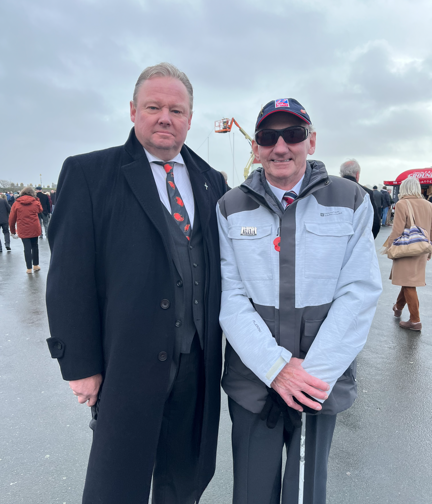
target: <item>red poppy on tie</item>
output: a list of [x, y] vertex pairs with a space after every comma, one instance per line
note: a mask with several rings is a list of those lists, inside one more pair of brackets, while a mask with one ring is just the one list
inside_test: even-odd
[[277, 237], [273, 242], [275, 249], [278, 252], [280, 252], [280, 244], [281, 238], [279, 237]]
[[184, 204], [181, 198], [180, 197], [176, 197], [176, 201], [179, 206], [183, 207], [184, 205]]
[[180, 222], [184, 221], [184, 218], [178, 213], [174, 213], [173, 216], [178, 222]]
[[171, 165], [167, 164], [166, 165], [165, 163], [164, 168], [167, 174], [171, 171], [173, 167]]
[[175, 189], [175, 186], [173, 182], [169, 181], [168, 182], [168, 183], [172, 189]]
[[184, 231], [187, 232], [190, 228], [190, 224], [188, 224], [184, 227]]
[[188, 236], [186, 236], [187, 240], [190, 241], [190, 237]]

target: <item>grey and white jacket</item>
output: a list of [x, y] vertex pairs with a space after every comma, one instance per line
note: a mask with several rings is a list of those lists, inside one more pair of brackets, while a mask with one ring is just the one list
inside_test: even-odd
[[268, 186], [262, 169], [255, 170], [242, 185], [224, 194], [217, 206], [220, 240], [222, 276], [222, 298], [220, 322], [227, 339], [224, 372], [222, 386], [230, 397], [251, 412], [260, 413], [267, 396], [267, 388], [291, 357], [304, 358], [303, 367], [308, 373], [328, 383], [332, 392], [323, 405], [322, 413], [335, 414], [350, 407], [357, 396], [355, 358], [365, 344], [382, 288], [380, 272], [371, 231], [373, 211], [368, 194], [357, 184], [343, 178], [328, 176], [324, 163], [309, 160], [299, 196], [285, 211]]

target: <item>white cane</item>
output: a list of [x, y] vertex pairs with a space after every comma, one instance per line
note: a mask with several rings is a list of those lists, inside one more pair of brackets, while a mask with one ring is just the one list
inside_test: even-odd
[[303, 504], [304, 500], [304, 480], [305, 460], [306, 438], [306, 413], [302, 412], [302, 421], [300, 443], [300, 455], [299, 478], [299, 487], [298, 500], [298, 504]]

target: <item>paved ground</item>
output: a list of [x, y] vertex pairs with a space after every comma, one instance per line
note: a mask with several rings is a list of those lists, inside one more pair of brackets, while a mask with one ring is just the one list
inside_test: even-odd
[[[432, 446], [430, 420], [432, 416], [431, 394], [432, 372], [432, 288], [419, 289], [422, 321], [425, 328], [421, 334], [401, 330], [392, 315], [391, 307], [399, 289], [391, 285], [388, 279], [391, 262], [380, 255], [384, 288], [367, 345], [360, 356], [358, 373], [359, 397], [352, 409], [339, 415], [329, 463], [328, 504], [384, 504], [431, 503], [432, 481], [430, 474]], [[41, 273], [26, 276], [21, 241], [13, 240], [13, 252], [0, 254], [0, 503], [5, 504], [79, 504], [91, 439], [88, 408], [77, 404], [66, 383], [62, 381], [57, 363], [49, 357], [45, 341], [48, 331], [44, 300], [45, 283], [49, 257], [47, 240], [40, 241]], [[229, 504], [231, 500], [232, 469], [230, 447], [230, 425], [225, 396], [223, 399], [217, 472], [201, 502], [205, 504]], [[379, 248], [390, 231], [384, 228], [375, 243]], [[428, 273], [428, 283], [432, 286], [432, 268]]]

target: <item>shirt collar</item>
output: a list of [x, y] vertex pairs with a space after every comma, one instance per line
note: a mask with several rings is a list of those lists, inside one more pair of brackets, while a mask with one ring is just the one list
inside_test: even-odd
[[[267, 183], [272, 191], [281, 203], [284, 195], [287, 191], [283, 189], [281, 189], [272, 185], [267, 181]], [[304, 174], [301, 179], [299, 181], [290, 191], [292, 191], [299, 195], [304, 177]]]
[[[151, 163], [154, 162], [162, 162], [164, 161], [150, 153], [143, 147], [144, 150], [149, 162]], [[175, 163], [181, 165], [185, 165], [184, 161], [180, 153], [179, 154], [169, 161], [167, 162], [171, 163]]]

